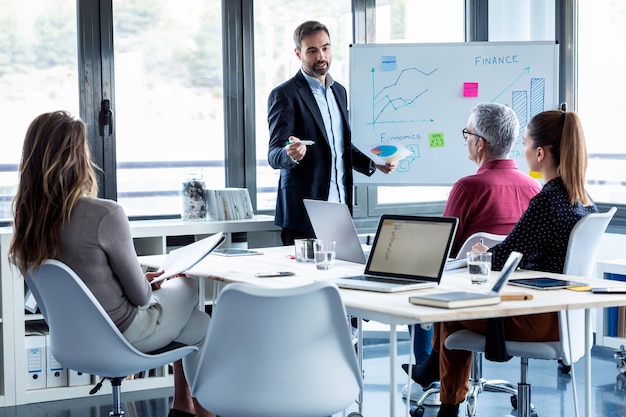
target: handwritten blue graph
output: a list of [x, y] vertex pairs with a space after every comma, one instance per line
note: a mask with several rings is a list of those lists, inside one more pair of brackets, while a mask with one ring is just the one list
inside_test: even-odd
[[371, 71], [372, 79], [371, 81], [373, 94], [372, 105], [372, 114], [371, 125], [390, 123], [403, 123], [432, 122], [432, 119], [426, 119], [402, 118], [401, 110], [414, 107], [415, 102], [428, 92], [428, 88], [420, 89], [412, 94], [412, 90], [415, 90], [421, 84], [427, 84], [420, 79], [430, 76], [438, 70], [436, 68], [428, 72], [423, 71], [417, 68], [407, 68], [400, 71], [393, 83], [387, 85], [376, 91], [376, 71], [373, 67]]

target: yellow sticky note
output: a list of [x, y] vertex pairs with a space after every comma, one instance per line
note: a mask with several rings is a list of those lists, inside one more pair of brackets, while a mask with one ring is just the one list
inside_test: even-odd
[[569, 289], [567, 290], [580, 291], [591, 291], [591, 287], [589, 286], [569, 286], [565, 288]]
[[542, 178], [542, 176], [540, 172], [534, 171], [531, 170], [529, 174], [532, 178], [538, 178], [536, 179]]

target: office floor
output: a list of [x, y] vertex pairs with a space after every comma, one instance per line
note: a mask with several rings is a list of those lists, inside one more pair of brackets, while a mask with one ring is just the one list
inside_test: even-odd
[[[556, 362], [550, 361], [531, 360], [529, 374], [532, 390], [532, 401], [540, 417], [574, 417], [571, 383], [571, 379], [558, 371]], [[594, 416], [613, 417], [626, 417], [626, 378], [617, 371], [613, 358], [614, 350], [596, 347], [592, 351], [592, 411]], [[363, 417], [383, 417], [388, 415], [389, 406], [388, 387], [389, 374], [388, 361], [388, 345], [386, 340], [367, 340], [364, 349], [364, 394]], [[67, 400], [12, 407], [0, 408], [0, 417], [107, 417], [110, 410], [110, 396], [97, 396], [74, 400]], [[123, 393], [124, 408], [127, 417], [166, 417], [171, 399], [172, 389], [164, 388], [155, 390], [130, 393]], [[478, 417], [516, 415], [510, 404], [509, 394], [485, 392], [478, 397]], [[514, 358], [505, 364], [484, 361], [483, 373], [486, 378], [502, 378], [516, 384], [519, 376], [519, 358]], [[405, 416], [405, 402], [399, 392], [406, 381], [406, 376], [400, 368], [397, 376], [396, 417]], [[581, 416], [583, 412], [584, 395], [582, 379], [584, 372], [582, 360], [576, 365], [577, 387]], [[398, 347], [398, 364], [408, 361], [409, 342], [399, 342]], [[437, 413], [437, 407], [428, 406], [423, 417], [434, 417]], [[344, 412], [332, 417], [341, 417], [357, 409], [355, 404]], [[464, 415], [465, 409], [462, 403], [460, 416]]]

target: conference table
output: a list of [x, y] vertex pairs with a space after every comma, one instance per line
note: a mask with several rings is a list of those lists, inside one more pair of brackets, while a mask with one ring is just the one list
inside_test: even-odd
[[[502, 317], [579, 309], [585, 309], [585, 417], [591, 417], [591, 326], [590, 309], [626, 305], [626, 296], [622, 294], [594, 294], [588, 291], [556, 290], [534, 290], [506, 285], [501, 294], [525, 292], [532, 295], [532, 300], [520, 300], [504, 301], [500, 304], [456, 309], [448, 309], [413, 305], [407, 299], [416, 292], [423, 293], [466, 290], [473, 291], [487, 291], [495, 282], [498, 272], [492, 272], [487, 285], [478, 289], [470, 284], [465, 268], [445, 272], [437, 288], [391, 293], [341, 289], [340, 293], [348, 314], [360, 319], [371, 320], [389, 325], [390, 390], [390, 417], [395, 417], [395, 380], [397, 349], [397, 326], [414, 324]], [[361, 274], [365, 265], [337, 260], [332, 270], [317, 270], [313, 263], [296, 263], [293, 246], [255, 249], [261, 254], [247, 256], [225, 257], [211, 254], [187, 271], [188, 275], [212, 280], [216, 294], [221, 285], [233, 282], [241, 282], [268, 287], [279, 288], [305, 285], [311, 282]], [[560, 274], [519, 270], [513, 273], [512, 278], [527, 278], [541, 276], [568, 277]], [[156, 268], [162, 263], [165, 254], [139, 257], [142, 266]], [[256, 277], [255, 272], [288, 271], [295, 272], [294, 276], [263, 278]], [[588, 282], [591, 287], [607, 287], [607, 280], [570, 277], [573, 280]], [[206, 280], [200, 279], [200, 306], [206, 305], [204, 299]], [[626, 283], [611, 281], [611, 287], [626, 288]], [[362, 339], [358, 344], [362, 348]]]

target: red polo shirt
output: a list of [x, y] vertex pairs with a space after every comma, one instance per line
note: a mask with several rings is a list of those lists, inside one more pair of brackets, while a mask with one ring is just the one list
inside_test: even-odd
[[443, 215], [457, 217], [459, 221], [459, 225], [451, 252], [451, 256], [455, 256], [465, 240], [475, 232], [484, 232], [505, 235], [510, 232], [528, 206], [530, 199], [538, 193], [541, 189], [539, 182], [528, 175], [518, 170], [514, 161], [509, 159], [489, 161], [478, 169], [477, 173], [460, 179], [453, 186], [446, 204]]

